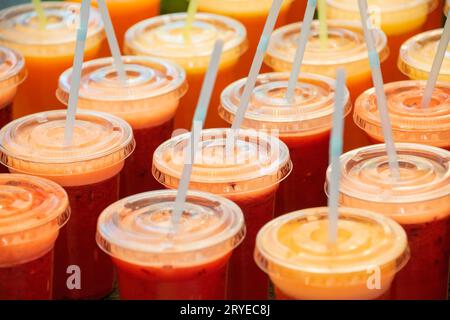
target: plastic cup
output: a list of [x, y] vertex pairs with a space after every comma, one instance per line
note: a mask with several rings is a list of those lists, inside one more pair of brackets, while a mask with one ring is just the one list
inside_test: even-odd
[[411, 252], [411, 259], [404, 269], [399, 273], [392, 286], [393, 299], [447, 299], [450, 249], [450, 152], [437, 148], [419, 144], [399, 143], [396, 147], [399, 161], [401, 180], [396, 183], [392, 183], [389, 171], [387, 158], [384, 145], [375, 145], [355, 150], [342, 156], [342, 174], [340, 203], [344, 206], [369, 210], [381, 213], [396, 220], [406, 231]]
[[[242, 127], [275, 134], [288, 146], [291, 160], [293, 164], [293, 170], [285, 182], [281, 184], [277, 194], [276, 209], [275, 214], [280, 215], [296, 210], [327, 205], [327, 199], [323, 186], [325, 179], [325, 174], [329, 159], [329, 144], [334, 106], [335, 80], [320, 75], [304, 74], [300, 75], [295, 93], [295, 100], [293, 104], [289, 104], [285, 98], [289, 77], [289, 73], [269, 73], [259, 75], [243, 122]], [[236, 114], [247, 79], [245, 78], [230, 85], [222, 92], [222, 102], [219, 108], [219, 113], [228, 123], [232, 123]], [[347, 101], [345, 115], [349, 113], [351, 108], [348, 91], [345, 100]]]
[[[276, 192], [281, 181], [288, 176], [292, 167], [287, 146], [275, 137], [249, 130], [240, 130], [236, 137], [236, 143], [232, 155], [226, 158], [226, 140], [231, 129], [211, 129], [202, 131], [196, 160], [192, 172], [190, 190], [196, 190], [208, 192], [228, 198], [237, 204], [243, 210], [247, 231], [247, 235], [241, 246], [236, 249], [230, 261], [230, 274], [228, 284], [228, 299], [268, 299], [268, 283], [265, 276], [258, 268], [252, 258], [256, 235], [258, 231], [262, 226], [273, 218], [275, 204]], [[190, 133], [175, 137], [161, 145], [154, 153], [152, 174], [166, 187], [172, 189], [177, 189], [184, 165], [185, 150], [190, 138]]]
[[[388, 38], [388, 43], [391, 53], [383, 67], [383, 77], [386, 82], [398, 81], [403, 79], [402, 74], [398, 71], [397, 62], [399, 50], [403, 42], [407, 39], [421, 31], [425, 24], [428, 14], [436, 8], [437, 0], [398, 0], [394, 1], [384, 0], [369, 0], [368, 3], [373, 15], [375, 22], [374, 27], [380, 27], [385, 32]], [[328, 0], [328, 18], [333, 19], [351, 21], [358, 21], [360, 24], [361, 18], [357, 0]]]
[[328, 241], [328, 207], [320, 207], [289, 213], [274, 220], [265, 225], [258, 234], [255, 253], [255, 260], [262, 270], [267, 273], [274, 285], [276, 299], [299, 300], [368, 300], [389, 299], [391, 285], [396, 275], [407, 263], [409, 256], [406, 234], [399, 224], [392, 220], [368, 211], [341, 207], [339, 211], [338, 237], [336, 245], [331, 248]]
[[444, 22], [445, 15], [443, 13], [445, 6], [445, 0], [435, 0], [435, 3], [430, 4], [432, 5], [425, 24], [422, 29], [423, 31], [430, 30], [442, 27]]
[[[54, 297], [58, 299], [87, 299], [104, 297], [112, 291], [114, 278], [113, 267], [109, 257], [98, 248], [95, 241], [97, 218], [106, 207], [119, 199], [119, 174], [124, 165], [125, 159], [133, 152], [134, 142], [131, 127], [122, 119], [107, 114], [89, 111], [78, 111], [74, 131], [73, 145], [67, 146], [64, 142], [64, 131], [66, 120], [66, 110], [56, 110], [31, 115], [15, 120], [0, 131], [0, 161], [14, 173], [24, 173], [50, 179], [63, 186], [69, 197], [72, 213], [71, 218], [59, 237], [55, 247], [55, 272]], [[74, 272], [78, 267], [81, 274]]]
[[[159, 15], [160, 9], [160, 4], [161, 0], [106, 0], [106, 3], [109, 13], [120, 48], [122, 49], [124, 40], [125, 32], [133, 25], [143, 20]], [[109, 46], [105, 43], [102, 49], [102, 55], [110, 56]], [[98, 7], [98, 0], [91, 0], [91, 5], [97, 7]], [[82, 0], [74, 0], [72, 1], [80, 3]]]
[[[42, 6], [47, 17], [47, 23], [45, 28], [41, 29], [37, 15], [32, 4], [27, 4], [10, 7], [0, 11], [0, 44], [16, 50], [22, 54], [25, 58], [28, 72], [28, 76], [20, 88], [13, 106], [13, 114], [14, 118], [42, 111], [61, 108], [63, 106], [56, 99], [54, 94], [60, 74], [72, 65], [76, 43], [76, 33], [80, 8], [80, 4], [64, 2], [43, 2]], [[92, 9], [90, 14], [84, 60], [90, 60], [98, 55], [104, 36], [104, 30], [100, 15], [96, 9]]]
[[[238, 61], [247, 48], [246, 32], [244, 26], [236, 20], [226, 17], [212, 14], [196, 13], [189, 37], [185, 38], [184, 29], [186, 17], [185, 12], [160, 16], [143, 21], [133, 26], [127, 31], [124, 50], [127, 54], [149, 56], [169, 60], [178, 64], [185, 69], [189, 86], [188, 92], [181, 100], [179, 108], [175, 116], [175, 128], [191, 129], [192, 120], [199, 96], [204, 77], [209, 64], [210, 57], [216, 40], [221, 38], [224, 42], [224, 47], [210, 106], [218, 106], [220, 102], [220, 93], [228, 84], [238, 79]], [[219, 117], [215, 108], [211, 108], [206, 117], [205, 127], [222, 127], [225, 123]]]
[[[306, 48], [301, 70], [306, 73], [323, 75], [332, 78], [336, 77], [337, 68], [344, 68], [346, 72], [346, 81], [352, 101], [366, 90], [372, 87], [372, 78], [367, 49], [361, 25], [355, 22], [335, 21], [328, 21], [329, 33], [328, 48], [322, 49], [319, 34], [319, 21], [313, 21], [309, 40]], [[294, 23], [275, 30], [270, 41], [265, 59], [265, 63], [275, 71], [291, 72], [301, 28], [301, 23]], [[356, 127], [350, 117], [346, 117], [345, 130], [344, 149], [349, 150], [370, 144], [367, 137]], [[381, 61], [385, 61], [389, 53], [386, 37], [380, 30], [374, 30], [374, 38]]]
[[[186, 76], [184, 70], [172, 63], [157, 59], [145, 57], [128, 56], [122, 58], [128, 78], [126, 86], [121, 82], [114, 67], [112, 58], [99, 59], [90, 61], [83, 64], [80, 90], [79, 95], [78, 108], [111, 113], [124, 119], [132, 126], [136, 145], [135, 151], [127, 160], [124, 168], [121, 173], [120, 185], [120, 194], [121, 198], [146, 191], [156, 190], [160, 188], [160, 184], [154, 179], [151, 173], [151, 159], [156, 148], [162, 143], [170, 138], [173, 130], [173, 120], [181, 98], [187, 91]], [[59, 81], [59, 88], [57, 92], [58, 99], [66, 105], [68, 104], [69, 94], [72, 78], [72, 68], [62, 74]]]
[[[436, 30], [428, 31], [417, 35], [407, 40], [401, 47], [399, 56], [398, 67], [402, 73], [412, 80], [427, 80], [436, 54], [437, 47], [442, 35], [443, 29], [438, 29]], [[450, 82], [450, 58], [445, 56], [439, 72], [438, 80]]]
[[[450, 83], [446, 82], [438, 82], [432, 96], [431, 102], [429, 106], [424, 108], [421, 103], [423, 94], [426, 86], [426, 81], [402, 81], [387, 84], [384, 86], [387, 99], [387, 103], [391, 122], [394, 141], [399, 142], [419, 143], [444, 148], [450, 150]], [[380, 143], [384, 141], [382, 132], [380, 116], [378, 110], [375, 91], [374, 89], [370, 89], [360, 96], [355, 104], [354, 121], [366, 133], [373, 143]]]
[[307, 0], [293, 0], [290, 8], [288, 12], [287, 22], [290, 23], [298, 22], [303, 20], [306, 9], [307, 4]]
[[70, 213], [68, 198], [63, 188], [52, 182], [47, 180], [30, 176], [13, 174], [0, 174], [0, 300], [44, 300], [52, 298], [53, 248], [61, 227], [67, 222]]
[[[239, 73], [239, 77], [244, 77], [248, 75], [264, 26], [272, 4], [273, 0], [224, 0], [220, 1], [214, 0], [199, 0], [198, 9], [202, 11], [231, 17], [241, 22], [246, 27], [249, 44], [249, 49], [239, 60], [238, 69]], [[291, 4], [293, 0], [284, 0], [278, 17], [276, 26], [281, 26], [286, 24], [288, 15], [292, 12]], [[304, 17], [300, 15], [298, 20]]]
[[211, 194], [199, 192], [189, 192], [177, 231], [173, 229], [172, 216], [177, 190], [162, 190], [135, 195], [116, 202], [104, 210], [98, 221], [97, 244], [112, 258], [118, 274], [120, 299], [153, 300], [211, 300], [226, 299], [227, 266], [234, 249], [241, 243], [245, 235], [244, 219], [241, 209], [231, 201]]

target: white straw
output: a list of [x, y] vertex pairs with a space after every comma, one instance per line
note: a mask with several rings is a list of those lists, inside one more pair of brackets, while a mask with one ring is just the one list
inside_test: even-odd
[[337, 71], [336, 80], [335, 107], [333, 117], [333, 123], [332, 132], [330, 140], [329, 153], [330, 153], [329, 160], [331, 167], [331, 174], [329, 186], [329, 194], [328, 203], [329, 217], [328, 237], [329, 243], [336, 243], [338, 234], [339, 204], [339, 190], [341, 174], [340, 158], [342, 154], [343, 145], [344, 118], [346, 78], [344, 69], [340, 68]]
[[310, 32], [311, 25], [313, 20], [316, 7], [317, 3], [317, 0], [308, 0], [307, 6], [304, 17], [299, 38], [298, 37], [297, 48], [293, 65], [289, 80], [286, 94], [286, 98], [288, 102], [293, 102], [294, 95], [304, 55], [308, 39]]
[[437, 50], [434, 61], [433, 62], [432, 67], [426, 86], [422, 100], [422, 107], [428, 107], [430, 103], [435, 86], [438, 79], [440, 70], [447, 50], [450, 38], [450, 16], [446, 21], [440, 41]]
[[105, 0], [98, 0], [98, 5], [102, 18], [105, 28], [107, 39], [111, 53], [113, 58], [113, 62], [114, 66], [117, 71], [119, 80], [124, 84], [126, 83], [127, 79], [125, 69], [122, 61], [121, 54], [116, 35], [115, 34], [109, 13]]
[[207, 113], [213, 89], [215, 84], [224, 42], [221, 40], [217, 40], [215, 44], [207, 72], [205, 76], [193, 120], [191, 136], [186, 153], [184, 168], [180, 180], [172, 217], [172, 222], [175, 230], [176, 230], [184, 208], [189, 185], [196, 153], [203, 126]]
[[84, 57], [85, 42], [87, 33], [88, 24], [91, 0], [83, 0], [81, 4], [79, 26], [77, 33], [77, 38], [73, 64], [72, 79], [72, 84], [70, 88], [69, 95], [68, 108], [66, 118], [65, 134], [64, 139], [66, 145], [71, 145], [73, 137], [78, 99], [81, 76], [82, 69], [82, 65]]
[[391, 175], [395, 179], [399, 179], [400, 177], [397, 155], [393, 138], [391, 125], [387, 105], [386, 95], [385, 94], [383, 80], [379, 58], [376, 48], [371, 28], [370, 27], [370, 20], [368, 14], [367, 0], [359, 0], [359, 6], [361, 18], [366, 44], [368, 49], [368, 53], [373, 81], [375, 88], [377, 99], [378, 108], [380, 115], [382, 127], [386, 148]]

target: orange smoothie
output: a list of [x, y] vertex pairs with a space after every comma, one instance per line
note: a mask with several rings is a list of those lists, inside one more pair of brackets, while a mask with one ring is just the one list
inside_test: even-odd
[[160, 16], [140, 22], [129, 29], [126, 34], [124, 51], [128, 54], [154, 57], [169, 60], [176, 63], [185, 69], [189, 88], [185, 96], [180, 101], [180, 105], [174, 119], [175, 128], [190, 129], [194, 112], [197, 104], [200, 91], [216, 39], [223, 39], [224, 47], [217, 77], [205, 125], [207, 127], [222, 127], [227, 124], [218, 116], [217, 107], [220, 102], [220, 93], [227, 85], [239, 78], [238, 61], [247, 48], [247, 38], [244, 26], [236, 20], [223, 16], [201, 13], [197, 14], [189, 36], [184, 35], [184, 29], [186, 14], [180, 13]]
[[[72, 65], [76, 42], [76, 31], [78, 27], [76, 20], [79, 16], [80, 4], [65, 2], [44, 2], [42, 5], [47, 17], [48, 23], [42, 30], [32, 4], [14, 6], [0, 11], [0, 44], [15, 49], [25, 57], [28, 72], [28, 76], [19, 90], [13, 106], [13, 114], [14, 118], [42, 111], [61, 108], [63, 106], [55, 97], [59, 74]], [[91, 10], [85, 49], [85, 61], [97, 56], [104, 38], [103, 25], [98, 10]]]
[[[273, 1], [269, 0], [199, 0], [199, 11], [201, 11], [228, 16], [240, 21], [246, 27], [249, 44], [249, 50], [239, 59], [239, 76], [242, 77], [247, 76], [251, 65], [269, 12]], [[292, 0], [284, 0], [277, 20], [276, 27], [285, 25], [287, 22], [287, 16], [292, 10], [291, 6]]]
[[[357, 22], [328, 21], [329, 33], [328, 48], [322, 49], [319, 37], [319, 21], [313, 21], [301, 69], [302, 72], [323, 75], [334, 79], [337, 69], [341, 67], [346, 70], [346, 81], [352, 102], [363, 92], [372, 86], [372, 81], [367, 49], [362, 28]], [[301, 23], [295, 23], [275, 30], [270, 41], [265, 59], [265, 63], [275, 71], [290, 72], [294, 59], [301, 27]], [[345, 125], [344, 150], [351, 150], [357, 147], [368, 145], [369, 141], [354, 124], [351, 117], [347, 117]], [[382, 31], [373, 32], [381, 62], [385, 61], [389, 54], [386, 37]]]
[[[380, 28], [384, 31], [388, 38], [388, 45], [391, 53], [386, 62], [382, 67], [384, 80], [390, 82], [403, 79], [402, 75], [398, 70], [397, 65], [398, 53], [403, 42], [415, 34], [421, 31], [427, 19], [429, 12], [435, 8], [436, 0], [397, 0], [393, 1], [387, 0], [369, 0], [368, 5], [375, 23], [372, 23], [374, 28]], [[357, 0], [327, 0], [328, 6], [327, 13], [329, 18], [333, 19], [351, 21], [360, 21], [361, 19]]]
[[372, 300], [389, 298], [390, 287], [396, 275], [408, 261], [409, 253], [405, 231], [394, 221], [372, 212], [344, 207], [339, 208], [338, 236], [337, 241], [333, 246], [328, 241], [328, 207], [319, 207], [290, 213], [280, 217], [265, 225], [258, 234], [255, 255], [255, 260], [261, 269], [268, 274], [274, 286], [277, 299], [308, 300]]
[[290, 8], [288, 12], [287, 23], [291, 23], [298, 22], [303, 20], [307, 4], [307, 0], [293, 0]]

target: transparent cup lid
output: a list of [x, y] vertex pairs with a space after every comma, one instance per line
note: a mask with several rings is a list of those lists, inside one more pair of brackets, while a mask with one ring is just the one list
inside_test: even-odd
[[[79, 3], [65, 2], [43, 2], [42, 6], [47, 18], [47, 23], [43, 29], [40, 25], [39, 20], [32, 4], [26, 4], [9, 7], [0, 11], [0, 43], [16, 49], [26, 56], [37, 56], [49, 54], [61, 54], [69, 52], [73, 54], [76, 38], [80, 9], [81, 7]], [[104, 29], [100, 14], [97, 9], [91, 7], [87, 35], [87, 47], [90, 46], [91, 41], [104, 38], [103, 31]]]
[[11, 49], [1, 46], [0, 47], [0, 91], [8, 89], [16, 86], [23, 82], [26, 77], [27, 73], [25, 67], [25, 62], [23, 56], [17, 52]]
[[245, 228], [243, 215], [241, 209], [235, 204], [227, 199], [206, 193], [196, 192], [189, 192], [179, 224], [175, 232], [172, 220], [172, 216], [177, 190], [164, 190], [138, 194], [121, 200], [111, 205], [103, 211], [98, 221], [97, 242], [102, 250], [108, 254], [118, 259], [134, 264], [165, 267], [197, 265], [213, 261], [231, 253], [231, 251], [241, 243], [245, 235]]
[[[400, 142], [422, 143], [442, 147], [446, 147], [450, 146], [450, 84], [446, 82], [438, 82], [432, 96], [431, 104], [427, 107], [423, 107], [421, 102], [426, 85], [426, 81], [401, 81], [384, 85], [388, 105], [394, 140]], [[355, 107], [354, 118], [357, 125], [368, 133], [367, 134], [381, 142], [384, 140], [381, 125], [380, 115], [378, 110], [375, 89], [373, 88], [368, 90], [359, 97], [355, 103]]]
[[[347, 70], [347, 75], [354, 75], [370, 69], [369, 65], [368, 54], [361, 25], [357, 22], [332, 20], [328, 20], [329, 34], [329, 38], [327, 44], [327, 48], [322, 48], [319, 36], [319, 30], [320, 26], [319, 21], [314, 20], [311, 26], [311, 31], [306, 48], [302, 66], [304, 72], [325, 75], [334, 78], [338, 67], [343, 67]], [[298, 38], [300, 34], [302, 23], [293, 23], [275, 30], [271, 37], [265, 58], [265, 63], [276, 71], [290, 71], [294, 60]], [[380, 30], [375, 29], [373, 31], [376, 47], [380, 57], [380, 61], [385, 61], [389, 54], [386, 35]]]
[[247, 37], [245, 27], [239, 22], [228, 17], [211, 14], [201, 13], [196, 14], [191, 31], [190, 36], [186, 36], [184, 32], [186, 13], [175, 13], [151, 18], [140, 22], [131, 27], [126, 33], [125, 38], [125, 50], [128, 54], [150, 56], [160, 58], [168, 59], [177, 63], [186, 69], [202, 68], [206, 68], [216, 40], [221, 38], [224, 42], [224, 47], [222, 57], [223, 62], [233, 59], [237, 59], [247, 50]]
[[[437, 7], [438, 1], [434, 0], [397, 0], [393, 1], [385, 0], [368, 0], [368, 6], [376, 6], [382, 10], [382, 12], [387, 12], [389, 13], [394, 12], [403, 11], [420, 6], [426, 4], [429, 6], [429, 12], [433, 11]], [[359, 13], [358, 0], [327, 0], [327, 3], [330, 7], [348, 11], [355, 11]]]
[[132, 130], [129, 124], [117, 117], [104, 113], [89, 111], [78, 111], [77, 113], [72, 146], [67, 146], [64, 141], [64, 135], [66, 119], [66, 110], [51, 111], [33, 114], [16, 120], [3, 127], [0, 133], [0, 161], [6, 166], [17, 171], [27, 172], [36, 170], [41, 175], [49, 176], [54, 175], [67, 175], [80, 174], [110, 167], [122, 161], [129, 156], [134, 149], [134, 142]]
[[[363, 210], [354, 209], [343, 207], [339, 208], [338, 240], [334, 246], [330, 246], [328, 239], [328, 207], [321, 207], [294, 212], [279, 217], [266, 224], [259, 232], [256, 239], [255, 260], [259, 267], [271, 276], [285, 278], [305, 278], [311, 286], [337, 287], [337, 282], [332, 280], [342, 276], [358, 273], [362, 273], [368, 276], [367, 271], [375, 267], [383, 268], [387, 265], [391, 266], [391, 273], [396, 273], [405, 265], [409, 258], [409, 253], [406, 234], [402, 227], [394, 221], [383, 216]], [[356, 278], [348, 276], [349, 285], [355, 285]], [[342, 278], [339, 285], [346, 285]], [[323, 275], [331, 277], [324, 279]]]
[[[206, 191], [211, 193], [223, 195], [264, 189], [275, 185], [288, 176], [292, 168], [287, 146], [276, 137], [252, 130], [239, 130], [239, 134], [235, 133], [236, 142], [233, 148], [227, 148], [227, 141], [231, 129], [210, 129], [202, 131], [192, 172], [190, 188], [194, 190]], [[175, 137], [160, 145], [154, 153], [152, 171], [155, 178], [162, 184], [169, 188], [176, 189], [185, 163], [187, 146], [190, 139], [190, 132]], [[227, 154], [227, 149], [231, 151]]]
[[[122, 58], [128, 79], [125, 85], [121, 82], [114, 67], [112, 58], [105, 58], [88, 61], [83, 64], [79, 95], [79, 104], [83, 108], [93, 109], [118, 114], [123, 114], [151, 110], [159, 107], [159, 99], [178, 100], [187, 92], [186, 74], [182, 68], [172, 63], [155, 58], [132, 56], [123, 56]], [[64, 104], [68, 105], [70, 87], [72, 83], [72, 67], [63, 73], [59, 79], [59, 87], [57, 91], [57, 97]]]
[[[442, 35], [443, 29], [434, 29], [436, 30], [427, 31], [414, 36], [408, 40], [401, 46], [398, 64], [400, 71], [410, 78], [413, 79], [422, 79], [427, 80], [435, 57], [438, 45]], [[447, 52], [439, 72], [439, 80], [444, 81], [450, 81], [450, 57], [447, 50]]]
[[[301, 74], [295, 92], [295, 101], [291, 104], [285, 99], [289, 78], [289, 73], [267, 73], [259, 75], [243, 122], [243, 127], [258, 130], [278, 130], [280, 134], [297, 134], [328, 130], [331, 128], [335, 99], [335, 80], [322, 76], [310, 74]], [[219, 113], [227, 122], [232, 123], [240, 103], [247, 77], [231, 84], [222, 92]], [[348, 90], [346, 90], [346, 106], [345, 115], [349, 113], [351, 109]]]
[[[256, 14], [254, 13], [267, 14], [269, 12], [272, 5], [273, 0], [223, 0], [219, 1], [213, 0], [199, 0], [198, 6], [199, 10], [207, 12], [214, 12], [234, 16]], [[282, 9], [290, 7], [289, 6], [294, 0], [284, 0], [282, 4]], [[306, 1], [305, 4], [306, 7]]]

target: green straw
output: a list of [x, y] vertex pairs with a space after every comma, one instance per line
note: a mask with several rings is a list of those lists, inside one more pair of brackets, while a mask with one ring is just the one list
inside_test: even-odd
[[319, 36], [321, 48], [324, 49], [327, 47], [328, 39], [328, 35], [327, 14], [327, 7], [326, 0], [318, 0], [318, 9], [319, 25], [320, 23], [319, 30]]
[[32, 0], [32, 5], [33, 3], [34, 8], [39, 20], [39, 25], [41, 29], [43, 29], [45, 28], [47, 23], [47, 19], [44, 11], [42, 7], [41, 0]]
[[186, 39], [190, 39], [190, 34], [197, 10], [198, 6], [198, 0], [190, 0], [189, 3], [185, 25], [184, 30], [184, 36]]

